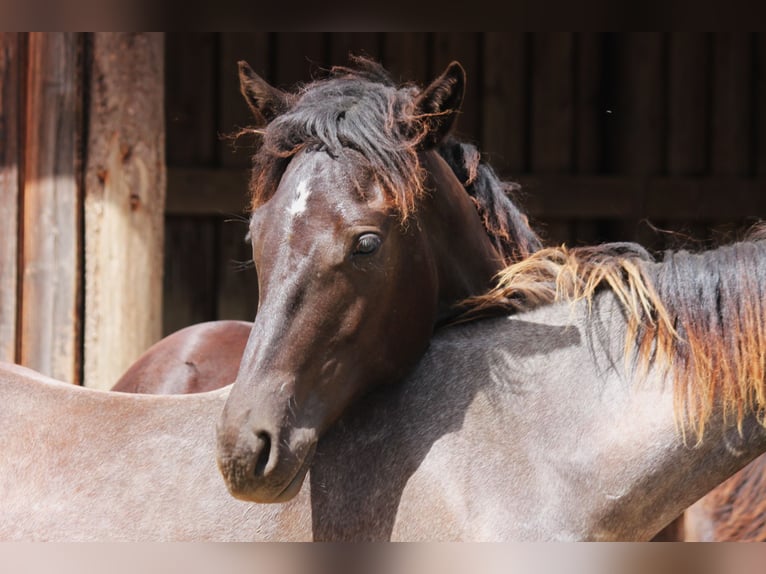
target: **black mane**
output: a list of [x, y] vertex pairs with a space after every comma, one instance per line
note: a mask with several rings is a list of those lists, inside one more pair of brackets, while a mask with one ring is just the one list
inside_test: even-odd
[[539, 250], [542, 246], [541, 240], [530, 226], [527, 216], [521, 212], [511, 199], [511, 195], [521, 189], [518, 183], [501, 181], [492, 168], [482, 160], [480, 152], [474, 145], [448, 138], [438, 146], [438, 152], [451, 168], [473, 200], [486, 228], [496, 247], [505, 258], [506, 265], [520, 260]]

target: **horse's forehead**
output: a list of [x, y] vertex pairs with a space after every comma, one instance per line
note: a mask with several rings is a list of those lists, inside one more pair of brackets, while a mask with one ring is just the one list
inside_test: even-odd
[[352, 206], [362, 206], [366, 204], [364, 197], [369, 194], [370, 186], [375, 185], [369, 169], [362, 161], [348, 154], [334, 156], [322, 151], [300, 153], [290, 164], [278, 186], [275, 205], [280, 211], [285, 209], [288, 216], [298, 217], [307, 214], [312, 206], [320, 209], [339, 210], [343, 212]]
[[385, 194], [362, 157], [353, 153], [333, 155], [321, 150], [300, 152], [287, 167], [274, 196], [252, 214], [251, 233], [264, 233], [267, 229], [289, 231], [306, 225], [317, 224], [321, 221], [331, 221], [342, 226], [344, 222], [349, 225], [364, 223], [374, 213], [388, 211]]
[[370, 171], [368, 166], [357, 153], [347, 152], [336, 155], [331, 155], [325, 151], [304, 151], [297, 155], [290, 163], [280, 183], [279, 188], [290, 188], [295, 189], [302, 183], [309, 186], [320, 187], [333, 186], [336, 190], [338, 186], [345, 187], [353, 187], [358, 185], [369, 178]]

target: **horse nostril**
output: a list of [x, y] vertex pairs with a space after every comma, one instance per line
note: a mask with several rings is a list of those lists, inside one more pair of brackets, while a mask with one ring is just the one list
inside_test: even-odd
[[270, 459], [271, 447], [271, 439], [269, 433], [265, 431], [262, 431], [255, 434], [259, 442], [259, 450], [257, 456], [258, 456], [254, 470], [254, 474], [257, 476], [263, 476], [266, 471], [266, 467]]

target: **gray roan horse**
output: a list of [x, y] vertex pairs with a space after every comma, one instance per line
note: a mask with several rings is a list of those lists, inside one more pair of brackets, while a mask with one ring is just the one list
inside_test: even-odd
[[261, 145], [253, 160], [251, 233], [253, 258], [258, 277], [259, 306], [238, 373], [218, 426], [218, 462], [230, 492], [237, 497], [255, 502], [282, 502], [296, 495], [304, 481], [319, 438], [355, 399], [381, 383], [398, 383], [423, 354], [436, 327], [460, 315], [459, 301], [488, 291], [494, 275], [505, 265], [526, 257], [541, 244], [474, 147], [447, 137], [462, 100], [466, 74], [456, 61], [425, 89], [395, 85], [380, 65], [357, 58], [355, 69], [335, 67], [329, 77], [306, 85], [298, 94], [283, 93], [269, 85], [240, 61], [241, 91], [263, 129]]
[[[113, 387], [113, 391], [155, 394], [186, 394], [216, 390], [228, 385], [235, 376], [253, 324], [242, 321], [219, 320], [194, 324], [169, 335], [148, 349], [124, 374]], [[683, 515], [660, 532], [653, 540], [668, 541], [766, 541], [766, 455], [761, 455], [685, 511]]]
[[0, 371], [0, 425], [4, 455], [0, 459], [0, 539], [415, 540], [646, 540], [693, 502], [766, 449], [766, 433], [763, 428], [766, 333], [766, 241], [746, 241], [699, 254], [668, 253], [662, 262], [652, 262], [634, 245], [612, 245], [583, 249], [546, 249], [507, 269], [493, 292], [474, 302], [475, 314], [498, 307], [511, 314], [440, 330], [414, 371], [398, 385], [383, 385], [359, 399], [321, 439], [307, 482], [294, 499], [282, 504], [251, 504], [230, 497], [215, 467], [215, 425], [231, 388], [183, 396], [152, 396], [94, 391], [52, 381], [20, 367], [5, 364]]

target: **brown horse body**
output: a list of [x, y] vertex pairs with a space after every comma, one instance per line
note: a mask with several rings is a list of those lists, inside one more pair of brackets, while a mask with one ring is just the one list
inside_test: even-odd
[[680, 520], [682, 530], [680, 539], [695, 542], [766, 542], [766, 456], [762, 455], [686, 510]]
[[156, 343], [140, 356], [112, 387], [112, 391], [151, 394], [185, 394], [211, 391], [234, 382], [253, 323], [230, 320], [222, 320], [201, 323], [189, 326], [167, 336]]

